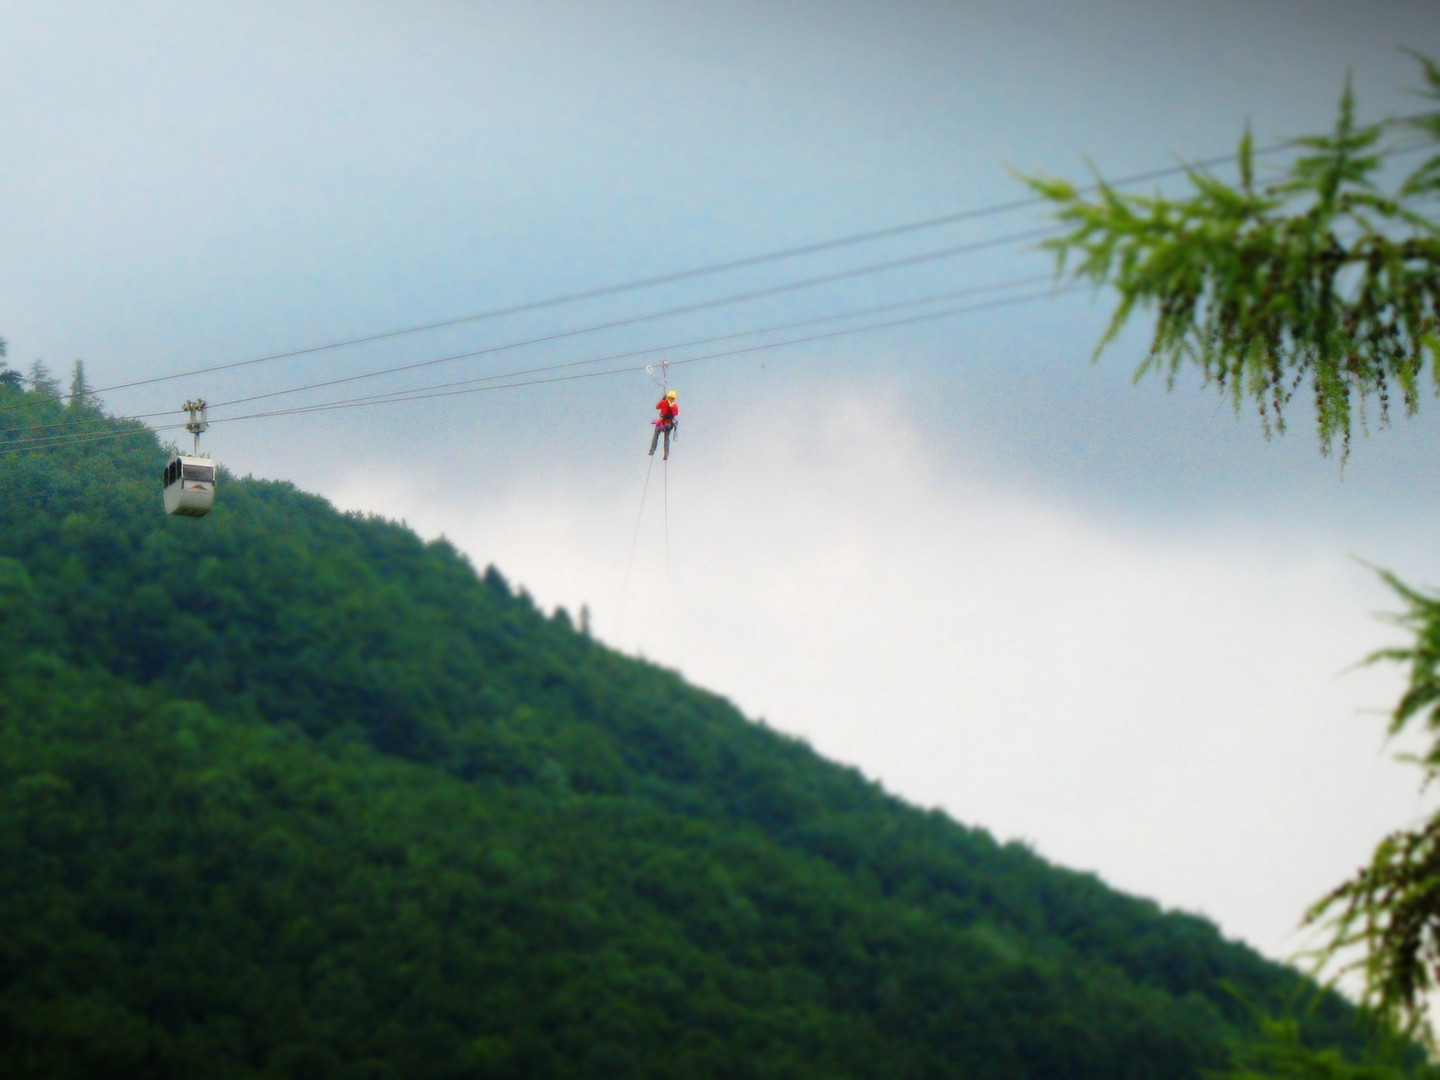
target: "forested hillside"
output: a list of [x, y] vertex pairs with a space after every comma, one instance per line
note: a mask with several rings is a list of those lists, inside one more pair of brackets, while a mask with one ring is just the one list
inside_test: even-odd
[[[1181, 1078], [1224, 1065], [1227, 1041], [1249, 1035], [1251, 1005], [1275, 1009], [1308, 999], [1297, 976], [1222, 938], [1209, 923], [1113, 892], [1091, 876], [1054, 868], [1021, 847], [911, 807], [660, 668], [608, 651], [442, 541], [426, 543], [395, 522], [343, 513], [285, 483], [223, 476], [214, 513], [202, 520], [167, 518], [158, 492], [165, 451], [149, 431], [102, 418], [94, 406], [0, 384], [0, 1076], [29, 1077], [770, 1077]], [[1327, 997], [1305, 1015], [1312, 1040], [1353, 1046], [1358, 1038], [1346, 1005]], [[47, 446], [26, 441], [53, 433], [116, 436]]]

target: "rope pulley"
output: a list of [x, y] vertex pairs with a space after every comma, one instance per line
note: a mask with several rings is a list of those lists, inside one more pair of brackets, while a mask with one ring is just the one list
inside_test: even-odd
[[186, 430], [192, 434], [194, 454], [198, 457], [198, 441], [200, 434], [207, 430], [210, 425], [208, 420], [207, 411], [208, 406], [204, 399], [194, 399], [184, 403], [182, 407], [189, 414], [189, 419], [185, 425]]

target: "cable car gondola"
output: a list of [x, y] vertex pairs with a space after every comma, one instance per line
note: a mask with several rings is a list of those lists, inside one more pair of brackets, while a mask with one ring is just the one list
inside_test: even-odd
[[170, 515], [197, 517], [205, 516], [212, 508], [215, 492], [217, 468], [213, 460], [198, 455], [198, 435], [209, 427], [205, 401], [187, 401], [183, 407], [190, 413], [190, 420], [185, 427], [193, 434], [195, 453], [191, 455], [173, 454], [163, 473], [163, 491], [165, 510]]
[[213, 505], [216, 473], [215, 463], [212, 459], [178, 454], [171, 457], [164, 474], [164, 501], [166, 512], [171, 515], [198, 517], [206, 515]]

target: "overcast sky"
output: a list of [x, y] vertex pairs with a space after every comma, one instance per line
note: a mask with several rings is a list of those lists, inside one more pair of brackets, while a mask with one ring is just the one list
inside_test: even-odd
[[[1045, 223], [1033, 209], [996, 213], [673, 282], [102, 394], [111, 411], [173, 424], [187, 396], [218, 403], [203, 446], [236, 473], [278, 478], [455, 541], [479, 567], [493, 563], [545, 607], [589, 608], [599, 638], [663, 663], [902, 795], [1166, 905], [1200, 912], [1274, 957], [1294, 952], [1299, 914], [1422, 807], [1413, 771], [1391, 762], [1382, 717], [1400, 688], [1396, 672], [1349, 669], [1398, 633], [1374, 615], [1396, 606], [1365, 562], [1440, 586], [1436, 401], [1417, 418], [1358, 440], [1347, 470], [1320, 456], [1304, 414], [1274, 442], [1193, 378], [1131, 385], [1143, 332], [1089, 364], [1110, 300], [1083, 292], [745, 353], [740, 348], [1035, 293], [1036, 286], [994, 287], [1050, 271], [1028, 234]], [[0, 328], [18, 368], [41, 358], [63, 376], [77, 357], [101, 388], [523, 305], [1009, 203], [1025, 196], [1015, 171], [1119, 177], [1231, 152], [1247, 123], [1261, 144], [1328, 128], [1348, 72], [1365, 118], [1413, 109], [1418, 70], [1400, 46], [1440, 54], [1440, 3], [1430, 0], [783, 3], [130, 3], [0, 2]], [[246, 415], [561, 364], [584, 379], [296, 416]], [[682, 407], [682, 432], [668, 466], [645, 457], [656, 384], [641, 368], [666, 357]], [[412, 371], [297, 392], [300, 387], [418, 363]], [[705, 344], [682, 343], [804, 322], [809, 326]], [[857, 315], [970, 288], [988, 292]], [[919, 258], [988, 240], [983, 251]]]

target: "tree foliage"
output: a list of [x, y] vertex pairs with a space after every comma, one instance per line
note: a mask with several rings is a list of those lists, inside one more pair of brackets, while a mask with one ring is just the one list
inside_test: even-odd
[[58, 399], [60, 395], [60, 384], [43, 361], [37, 359], [32, 363], [26, 381], [31, 392], [52, 399]]
[[8, 350], [8, 344], [5, 338], [0, 337], [0, 386], [18, 390], [23, 386], [23, 377], [21, 373], [10, 368], [5, 360]]
[[[1429, 1013], [1431, 995], [1440, 983], [1440, 817], [1440, 812], [1414, 828], [1398, 830], [1381, 841], [1368, 864], [1312, 907], [1307, 921], [1326, 926], [1330, 937], [1319, 955], [1325, 962], [1339, 962], [1359, 950], [1359, 959], [1348, 960], [1348, 968], [1362, 972], [1368, 1003], [1396, 1026], [1423, 1032], [1435, 1041]], [[1387, 572], [1383, 575], [1407, 606], [1394, 620], [1412, 635], [1413, 643], [1379, 650], [1368, 660], [1396, 662], [1408, 667], [1408, 686], [1391, 715], [1391, 736], [1417, 725], [1424, 728], [1432, 741], [1428, 751], [1413, 759], [1425, 770], [1427, 784], [1440, 773], [1440, 595], [1415, 590]]]
[[86, 377], [83, 360], [76, 359], [74, 365], [69, 394], [67, 398], [69, 407], [72, 412], [88, 414], [99, 414], [100, 404]]
[[[1228, 1043], [1256, 1033], [1227, 986], [1270, 1008], [1314, 989], [1300, 976], [1222, 938], [1211, 924], [1111, 890], [1093, 876], [1054, 868], [1023, 847], [914, 808], [662, 669], [613, 653], [440, 541], [427, 543], [395, 523], [336, 510], [289, 485], [223, 475], [216, 509], [202, 522], [163, 515], [158, 488], [165, 452], [139, 424], [101, 421], [81, 441], [52, 445], [74, 416], [52, 397], [0, 386], [0, 926], [0, 1072], [21, 1077], [767, 1077], [1190, 1078], [1224, 1065]], [[1351, 1008], [1324, 994], [1301, 1024], [1314, 1046], [1360, 1048]]]
[[[1180, 198], [1126, 194], [1101, 180], [1091, 194], [1064, 180], [1033, 176], [1030, 186], [1053, 203], [1068, 232], [1046, 243], [1056, 253], [1060, 273], [1118, 290], [1120, 300], [1096, 352], [1097, 357], [1139, 309], [1154, 312], [1154, 335], [1137, 375], [1161, 370], [1171, 385], [1181, 369], [1194, 366], [1239, 408], [1246, 399], [1255, 404], [1267, 433], [1284, 429], [1286, 407], [1307, 382], [1323, 452], [1349, 453], [1353, 416], [1374, 402], [1380, 424], [1388, 421], [1395, 393], [1407, 415], [1419, 408], [1426, 362], [1436, 391], [1440, 387], [1440, 231], [1435, 218], [1440, 172], [1440, 111], [1361, 124], [1347, 84], [1333, 132], [1288, 142], [1291, 159], [1268, 184], [1257, 181], [1254, 145], [1248, 130], [1238, 145], [1239, 183], [1231, 185], [1200, 166], [1187, 169], [1193, 193]], [[1419, 146], [1430, 154], [1386, 190], [1381, 183], [1405, 153]], [[1440, 102], [1440, 66], [1420, 57], [1428, 102]]]
[[[1052, 202], [1069, 231], [1047, 244], [1056, 254], [1059, 273], [1117, 289], [1120, 301], [1095, 352], [1098, 357], [1139, 310], [1152, 310], [1155, 322], [1149, 350], [1136, 375], [1162, 370], [1171, 386], [1181, 370], [1193, 365], [1236, 404], [1254, 401], [1267, 434], [1284, 428], [1285, 410], [1308, 380], [1322, 453], [1349, 454], [1354, 413], [1375, 403], [1380, 423], [1388, 422], [1395, 390], [1407, 415], [1419, 408], [1425, 364], [1440, 393], [1440, 226], [1435, 221], [1440, 182], [1440, 110], [1362, 125], [1347, 84], [1332, 133], [1288, 142], [1289, 161], [1269, 184], [1257, 183], [1254, 143], [1247, 131], [1236, 154], [1240, 183], [1232, 186], [1201, 167], [1187, 169], [1193, 193], [1182, 199], [1128, 195], [1100, 180], [1092, 197], [1065, 181], [1036, 176], [1027, 183]], [[1310, 908], [1305, 920], [1327, 934], [1314, 957], [1320, 970], [1358, 971], [1364, 979], [1364, 999], [1382, 1043], [1403, 1045], [1411, 1034], [1439, 1049], [1428, 1021], [1428, 999], [1440, 980], [1440, 819], [1440, 813], [1415, 828], [1396, 831], [1378, 845], [1369, 864]], [[1410, 683], [1391, 719], [1392, 736], [1420, 720], [1436, 740], [1420, 761], [1431, 781], [1440, 769], [1440, 596], [1415, 591], [1387, 572], [1384, 576], [1408, 607], [1397, 621], [1413, 635], [1414, 644], [1378, 651], [1369, 660], [1407, 663]], [[1264, 1039], [1239, 1050], [1232, 1080], [1413, 1076], [1418, 1068], [1412, 1057], [1362, 1065], [1302, 1040], [1292, 1019], [1267, 1019]], [[1440, 65], [1417, 54], [1426, 83], [1421, 97], [1440, 103]], [[1418, 150], [1426, 156], [1406, 172], [1400, 156]]]
[[1358, 1061], [1333, 1048], [1317, 1047], [1306, 1042], [1300, 1025], [1293, 1016], [1272, 1017], [1259, 1014], [1257, 1018], [1263, 1036], [1237, 1046], [1232, 1067], [1224, 1074], [1225, 1080], [1416, 1080], [1420, 1077], [1433, 1077], [1436, 1071], [1418, 1063], [1411, 1043], [1402, 1039], [1380, 1037]]
[[23, 386], [24, 376], [19, 372], [8, 367], [3, 360], [0, 360], [0, 386], [8, 387], [14, 389], [19, 389]]

